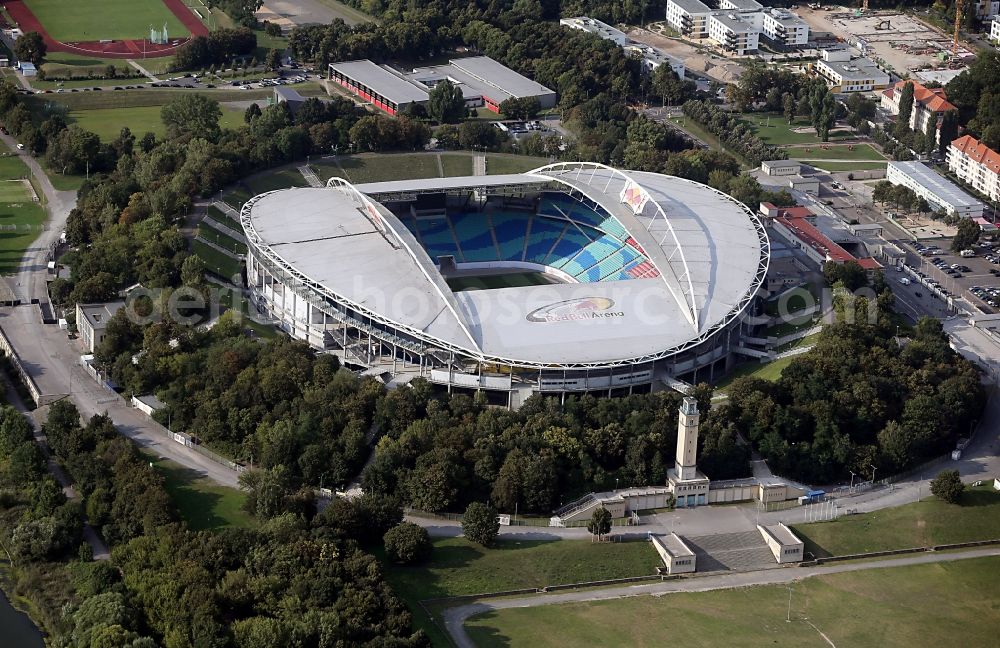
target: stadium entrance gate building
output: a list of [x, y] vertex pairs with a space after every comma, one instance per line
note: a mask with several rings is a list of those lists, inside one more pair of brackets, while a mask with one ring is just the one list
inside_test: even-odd
[[417, 375], [453, 390], [486, 391], [492, 401], [517, 408], [530, 394], [621, 394], [655, 389], [674, 380], [712, 380], [724, 373], [746, 330], [745, 317], [766, 275], [770, 246], [761, 220], [746, 207], [712, 188], [680, 178], [641, 172], [623, 172], [601, 164], [556, 163], [522, 174], [424, 179], [354, 185], [336, 177], [324, 188], [293, 188], [255, 196], [242, 207], [241, 222], [248, 238], [247, 273], [252, 303], [292, 336], [401, 385]]

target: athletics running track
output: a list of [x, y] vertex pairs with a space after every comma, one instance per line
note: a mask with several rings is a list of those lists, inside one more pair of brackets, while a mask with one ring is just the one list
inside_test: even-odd
[[[189, 39], [172, 39], [171, 44], [152, 44], [146, 39], [63, 43], [52, 38], [38, 19], [21, 0], [10, 0], [3, 3], [7, 11], [24, 33], [34, 31], [40, 33], [49, 51], [66, 52], [108, 58], [128, 59], [133, 58], [152, 58], [172, 55], [177, 48]], [[208, 29], [182, 0], [162, 0], [167, 8], [178, 18], [191, 34], [198, 36], [208, 36]]]

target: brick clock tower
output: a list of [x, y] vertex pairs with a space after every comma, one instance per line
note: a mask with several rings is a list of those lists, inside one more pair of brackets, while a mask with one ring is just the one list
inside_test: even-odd
[[696, 399], [685, 396], [679, 410], [676, 456], [674, 467], [668, 471], [668, 485], [676, 500], [676, 507], [691, 507], [708, 503], [709, 479], [698, 471], [696, 459], [700, 418]]

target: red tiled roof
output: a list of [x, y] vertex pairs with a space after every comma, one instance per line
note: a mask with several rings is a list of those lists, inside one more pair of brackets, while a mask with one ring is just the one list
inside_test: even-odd
[[[914, 101], [923, 105], [925, 109], [935, 112], [947, 112], [956, 109], [954, 105], [948, 102], [944, 88], [928, 88], [917, 82], [909, 81], [900, 81], [895, 84], [895, 88], [901, 92], [907, 83], [912, 83], [914, 92]], [[892, 93], [886, 96], [893, 97]]]
[[965, 135], [952, 141], [951, 146], [968, 156], [976, 162], [984, 165], [993, 173], [1000, 174], [1000, 154], [986, 146], [975, 138], [969, 135]]
[[[777, 219], [790, 230], [804, 244], [824, 255], [827, 260], [837, 263], [855, 261], [865, 270], [876, 269], [883, 267], [876, 260], [871, 258], [859, 259], [855, 257], [839, 245], [831, 240], [802, 216], [797, 216], [789, 214], [779, 214]], [[811, 217], [812, 213], [803, 206], [790, 209], [802, 210]]]

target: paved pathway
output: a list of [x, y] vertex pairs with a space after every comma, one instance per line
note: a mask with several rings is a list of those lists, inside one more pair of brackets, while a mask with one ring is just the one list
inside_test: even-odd
[[161, 80], [159, 78], [150, 72], [135, 60], [129, 59], [127, 62], [134, 68], [153, 82], [158, 82]]
[[465, 621], [472, 616], [496, 610], [615, 599], [647, 595], [659, 596], [680, 592], [700, 592], [752, 586], [791, 583], [815, 576], [903, 566], [937, 563], [1000, 555], [1000, 546], [991, 548], [945, 553], [927, 553], [897, 558], [864, 562], [844, 563], [813, 567], [795, 567], [749, 572], [732, 573], [602, 589], [572, 591], [556, 594], [541, 594], [532, 596], [500, 598], [447, 608], [442, 614], [446, 630], [459, 648], [476, 648], [464, 627]]
[[312, 169], [309, 165], [302, 165], [297, 167], [298, 170], [305, 180], [306, 180], [310, 187], [319, 188], [324, 185], [316, 173]]
[[475, 176], [483, 176], [487, 175], [486, 162], [486, 156], [481, 154], [476, 154], [473, 158], [473, 165], [474, 169], [473, 174]]
[[203, 226], [209, 227], [238, 241], [245, 244], [247, 243], [245, 235], [210, 217], [204, 217], [200, 222]]

